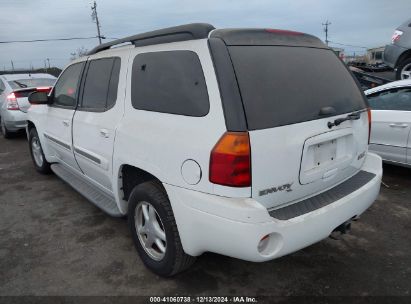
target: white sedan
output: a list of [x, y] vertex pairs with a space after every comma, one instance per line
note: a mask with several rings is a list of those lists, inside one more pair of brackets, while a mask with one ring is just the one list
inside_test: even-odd
[[408, 167], [411, 167], [411, 81], [410, 79], [393, 82], [377, 87], [365, 91], [370, 106], [372, 110], [372, 119], [371, 136], [369, 149], [382, 157], [385, 162]]

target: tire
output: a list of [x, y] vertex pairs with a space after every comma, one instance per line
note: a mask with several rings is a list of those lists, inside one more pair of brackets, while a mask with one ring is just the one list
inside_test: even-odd
[[44, 174], [49, 174], [51, 171], [50, 167], [50, 163], [48, 163], [44, 155], [39, 138], [38, 134], [35, 128], [31, 128], [29, 131], [29, 148], [31, 157], [35, 168], [39, 173]]
[[[397, 80], [406, 79], [410, 79], [411, 81], [411, 58], [406, 58], [408, 59], [404, 60], [398, 65], [396, 73], [396, 78]], [[403, 71], [405, 71], [410, 72], [408, 77], [404, 78], [402, 76]]]
[[3, 120], [1, 118], [0, 124], [1, 128], [1, 132], [4, 138], [8, 139], [12, 138], [13, 133], [7, 130], [6, 126], [5, 125]]
[[[175, 275], [189, 268], [195, 261], [195, 257], [190, 256], [185, 253], [182, 247], [176, 223], [170, 203], [164, 189], [160, 183], [156, 181], [150, 181], [137, 185], [132, 191], [129, 199], [128, 214], [128, 223], [136, 249], [145, 266], [155, 273], [161, 276], [168, 277]], [[145, 220], [145, 213], [143, 209], [150, 215], [149, 219]], [[145, 241], [153, 245], [144, 246]], [[164, 251], [163, 253], [160, 248], [162, 244]], [[156, 234], [156, 230], [162, 232]], [[159, 230], [154, 227], [161, 228]], [[156, 246], [160, 242], [160, 246]], [[154, 242], [151, 241], [155, 238]]]

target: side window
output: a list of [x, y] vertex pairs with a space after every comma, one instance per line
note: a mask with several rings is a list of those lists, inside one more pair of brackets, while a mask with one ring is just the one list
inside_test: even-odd
[[81, 108], [85, 110], [89, 109], [90, 110], [103, 111], [114, 106], [117, 96], [117, 92], [120, 68], [120, 58], [105, 58], [101, 59], [91, 60], [89, 64], [84, 86]]
[[207, 115], [209, 111], [209, 102], [207, 89], [203, 72], [200, 61], [196, 53], [189, 51], [163, 51], [136, 55], [133, 62], [131, 92], [132, 106], [136, 109], [182, 115], [199, 117]]
[[370, 107], [375, 110], [390, 110], [407, 111], [411, 111], [411, 88], [397, 88], [381, 92], [368, 96], [368, 99]]
[[84, 64], [82, 61], [81, 63], [77, 63], [70, 66], [65, 70], [55, 85], [53, 94], [54, 96], [53, 105], [67, 107], [75, 107], [76, 103], [77, 95], [81, 74]]

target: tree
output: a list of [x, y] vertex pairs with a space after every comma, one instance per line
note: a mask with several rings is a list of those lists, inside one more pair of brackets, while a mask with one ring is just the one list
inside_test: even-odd
[[76, 59], [84, 56], [87, 55], [88, 51], [84, 46], [79, 47], [81, 48], [76, 48], [78, 49], [74, 52], [70, 53], [70, 60], [72, 61]]

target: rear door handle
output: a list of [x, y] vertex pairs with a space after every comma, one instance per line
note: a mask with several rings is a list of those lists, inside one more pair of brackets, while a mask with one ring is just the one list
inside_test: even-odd
[[68, 127], [70, 125], [69, 120], [63, 120], [62, 122], [64, 126]]
[[105, 138], [109, 138], [109, 131], [106, 129], [100, 129], [100, 135]]
[[390, 127], [400, 128], [404, 128], [408, 127], [408, 124], [402, 123], [404, 124], [398, 123], [400, 124], [394, 123], [389, 124]]

